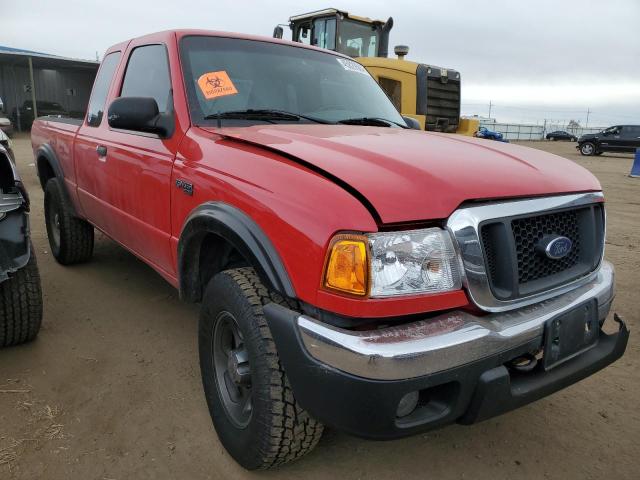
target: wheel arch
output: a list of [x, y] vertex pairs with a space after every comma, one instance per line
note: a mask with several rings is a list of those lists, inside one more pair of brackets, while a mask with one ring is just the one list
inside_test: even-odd
[[253, 220], [239, 209], [223, 202], [207, 202], [195, 208], [187, 218], [181, 233], [178, 245], [178, 275], [180, 295], [185, 301], [196, 302], [201, 300], [208, 281], [217, 273], [227, 268], [232, 268], [244, 265], [253, 267], [264, 284], [270, 289], [290, 298], [295, 298], [295, 291], [280, 256], [267, 236]]
[[55, 178], [59, 179], [62, 185], [63, 193], [66, 197], [72, 210], [73, 216], [78, 216], [74, 203], [71, 200], [64, 178], [64, 173], [60, 163], [52, 147], [48, 144], [43, 144], [37, 150], [35, 156], [36, 167], [37, 173], [41, 187], [44, 191], [47, 183], [50, 179]]
[[64, 174], [59, 161], [52, 147], [48, 144], [41, 145], [36, 152], [36, 168], [41, 187], [44, 189], [48, 180], [55, 177], [64, 180]]

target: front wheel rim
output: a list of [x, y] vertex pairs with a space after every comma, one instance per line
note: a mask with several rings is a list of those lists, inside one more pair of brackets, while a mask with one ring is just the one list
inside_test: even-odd
[[56, 247], [59, 247], [60, 243], [61, 233], [60, 221], [61, 222], [59, 210], [56, 205], [51, 204], [49, 207], [48, 221], [49, 227], [53, 242]]
[[586, 144], [582, 146], [582, 152], [587, 155], [589, 155], [593, 153], [593, 146], [589, 144]]
[[248, 356], [243, 337], [235, 318], [230, 312], [224, 311], [219, 313], [216, 319], [212, 339], [212, 361], [218, 393], [228, 418], [238, 428], [243, 429], [250, 423], [253, 409], [251, 382], [251, 371]]

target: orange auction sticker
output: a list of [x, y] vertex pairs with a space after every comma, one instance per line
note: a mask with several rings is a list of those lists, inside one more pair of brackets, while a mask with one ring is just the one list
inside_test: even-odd
[[200, 76], [198, 80], [198, 84], [202, 92], [206, 99], [212, 99], [223, 96], [237, 94], [238, 92], [235, 86], [228, 75], [226, 71], [219, 71], [215, 72], [209, 72]]

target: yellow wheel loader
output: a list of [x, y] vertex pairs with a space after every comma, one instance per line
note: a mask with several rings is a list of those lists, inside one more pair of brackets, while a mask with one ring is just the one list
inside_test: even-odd
[[[363, 65], [378, 82], [402, 115], [416, 119], [424, 130], [472, 135], [478, 128], [477, 120], [460, 119], [461, 77], [458, 71], [405, 60], [408, 50], [407, 46], [396, 46], [394, 51], [398, 58], [388, 58], [389, 33], [394, 25], [391, 16], [387, 21], [375, 20], [366, 17], [356, 16], [344, 11], [331, 8], [290, 17], [288, 25], [292, 32], [292, 40], [336, 51], [350, 56]], [[281, 25], [274, 28], [274, 37], [282, 38], [284, 31]]]

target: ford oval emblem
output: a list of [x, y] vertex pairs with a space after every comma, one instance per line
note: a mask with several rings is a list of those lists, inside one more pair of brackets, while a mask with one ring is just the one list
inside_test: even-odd
[[544, 252], [547, 257], [551, 259], [559, 259], [563, 258], [570, 253], [572, 246], [572, 242], [569, 238], [562, 236], [556, 236], [552, 236], [544, 237], [541, 242], [544, 247]]

